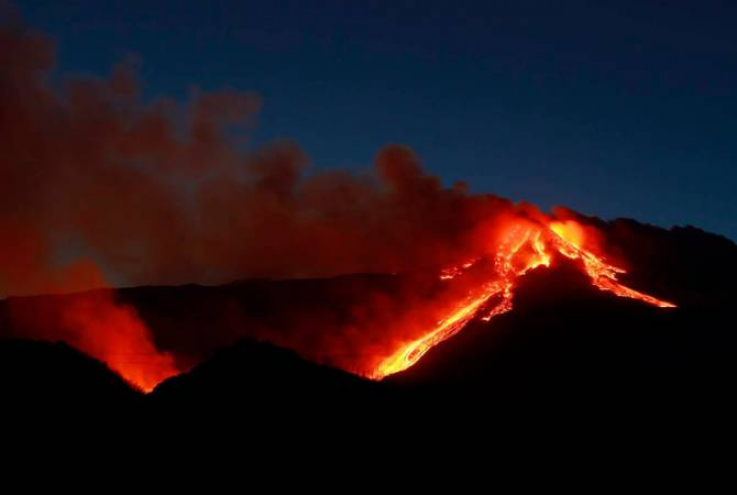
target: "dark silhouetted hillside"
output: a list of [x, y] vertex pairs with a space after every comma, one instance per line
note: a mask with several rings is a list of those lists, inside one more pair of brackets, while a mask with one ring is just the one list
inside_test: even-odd
[[92, 411], [99, 409], [125, 409], [137, 405], [142, 396], [102, 363], [62, 343], [15, 340], [0, 341], [0, 392], [4, 413], [9, 414], [31, 409], [48, 414], [50, 419], [66, 410], [74, 411], [84, 407]]
[[151, 404], [184, 407], [201, 404], [217, 407], [235, 405], [263, 409], [265, 400], [285, 405], [298, 406], [303, 410], [318, 406], [314, 399], [330, 400], [342, 396], [369, 393], [377, 388], [377, 384], [341, 370], [308, 362], [293, 352], [267, 343], [246, 339], [216, 353], [211, 359], [187, 373], [169, 379], [159, 385], [147, 399]]

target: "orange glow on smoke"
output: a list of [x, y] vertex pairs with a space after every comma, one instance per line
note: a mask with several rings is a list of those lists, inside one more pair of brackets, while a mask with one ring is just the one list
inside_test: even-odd
[[44, 287], [49, 292], [58, 294], [51, 303], [36, 302], [32, 299], [19, 298], [9, 299], [10, 314], [14, 324], [23, 329], [23, 336], [30, 338], [63, 342], [103, 362], [129, 384], [144, 392], [151, 392], [158, 383], [178, 373], [173, 355], [159, 350], [154, 343], [153, 335], [133, 306], [118, 300], [116, 290], [103, 289], [67, 294], [62, 294], [86, 286], [106, 287], [106, 282], [98, 266], [90, 260], [84, 259], [67, 267], [54, 278], [50, 278]]
[[[611, 292], [618, 296], [640, 300], [648, 304], [664, 308], [675, 307], [675, 305], [629, 288], [618, 282], [617, 276], [626, 272], [606, 262], [603, 258], [584, 248], [586, 239], [583, 227], [575, 221], [569, 220], [564, 222], [553, 222], [545, 226], [522, 221], [514, 223], [507, 228], [494, 256], [494, 269], [496, 277], [483, 283], [480, 287], [470, 291], [446, 317], [438, 321], [437, 325], [420, 338], [404, 344], [395, 352], [381, 361], [369, 375], [372, 379], [380, 379], [408, 368], [418, 362], [431, 348], [458, 333], [468, 322], [477, 317], [487, 321], [512, 309], [515, 284], [518, 278], [539, 267], [549, 267], [555, 254], [574, 260], [578, 260], [594, 285], [602, 290]], [[475, 262], [449, 267], [442, 271], [440, 276], [441, 280], [452, 280], [472, 266]]]
[[108, 367], [132, 385], [145, 392], [151, 392], [158, 383], [178, 373], [174, 365], [173, 356], [157, 349], [151, 340], [150, 332], [138, 315], [134, 308], [115, 302], [111, 292], [93, 292], [79, 295], [67, 306], [63, 309], [61, 316], [62, 324], [74, 333], [66, 338], [80, 350], [106, 363]]

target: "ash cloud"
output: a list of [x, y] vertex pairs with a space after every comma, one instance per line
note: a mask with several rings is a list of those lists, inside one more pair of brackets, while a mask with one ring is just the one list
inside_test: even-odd
[[493, 219], [514, 209], [508, 201], [489, 195], [470, 195], [462, 184], [448, 187], [424, 171], [416, 155], [406, 147], [391, 144], [378, 152], [372, 169], [361, 175], [338, 170], [305, 175], [309, 160], [296, 144], [281, 142], [250, 150], [241, 141], [254, 124], [261, 104], [258, 95], [233, 91], [194, 93], [183, 105], [165, 97], [143, 103], [134, 68], [129, 64], [116, 65], [106, 78], [62, 78], [59, 84], [52, 83], [55, 56], [51, 40], [22, 28], [0, 28], [0, 134], [3, 142], [0, 172], [0, 294], [12, 295], [85, 289], [93, 282], [78, 265], [97, 264], [121, 284], [215, 283], [245, 277], [315, 277], [364, 272], [397, 272], [451, 262], [478, 252]]
[[[343, 274], [412, 272], [464, 261], [490, 251], [499, 224], [511, 217], [540, 215], [532, 206], [516, 206], [494, 195], [470, 194], [463, 183], [447, 187], [423, 169], [419, 159], [409, 148], [393, 144], [379, 150], [370, 169], [359, 174], [340, 170], [308, 174], [309, 159], [297, 144], [281, 141], [254, 149], [246, 144], [262, 103], [258, 95], [230, 90], [208, 93], [194, 91], [184, 104], [165, 97], [143, 102], [133, 64], [116, 64], [106, 78], [56, 76], [53, 42], [42, 35], [17, 27], [0, 29], [0, 245], [0, 297], [78, 291], [111, 285], [219, 283], [237, 279], [330, 277]], [[249, 334], [294, 349], [310, 359], [365, 374], [388, 349], [420, 334], [466, 294], [462, 283], [439, 291], [435, 274], [430, 282], [415, 279], [392, 290], [343, 287], [339, 292], [354, 294], [336, 311], [320, 305], [300, 309], [280, 307], [273, 322], [239, 314], [225, 325], [208, 325], [214, 349]], [[151, 323], [157, 315], [145, 314], [115, 291], [81, 293], [59, 299], [53, 311], [37, 312], [33, 300], [8, 299], [12, 327], [0, 333], [47, 340], [63, 340], [102, 360], [134, 384], [149, 390], [162, 378], [190, 368], [211, 349], [186, 351], [181, 332], [169, 336]]]

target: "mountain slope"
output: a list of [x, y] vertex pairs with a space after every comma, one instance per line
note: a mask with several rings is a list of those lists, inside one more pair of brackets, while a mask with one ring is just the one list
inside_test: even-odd
[[[150, 330], [156, 347], [173, 353], [183, 374], [161, 384], [145, 403], [158, 406], [208, 403], [246, 407], [270, 401], [302, 408], [314, 406], [317, 399], [333, 403], [346, 396], [391, 397], [414, 390], [533, 386], [585, 390], [679, 387], [709, 388], [729, 385], [735, 373], [737, 346], [732, 305], [737, 295], [737, 246], [727, 239], [690, 228], [660, 229], [624, 219], [606, 223], [590, 219], [618, 249], [612, 254], [625, 260], [629, 273], [623, 277], [628, 285], [677, 303], [676, 309], [654, 308], [595, 289], [569, 261], [563, 260], [547, 270], [534, 269], [518, 282], [512, 312], [495, 317], [491, 322], [473, 321], [460, 332], [431, 350], [416, 365], [377, 384], [336, 368], [363, 359], [391, 337], [391, 326], [407, 302], [426, 301], [438, 290], [436, 274], [352, 275], [321, 280], [247, 281], [219, 286], [144, 287], [117, 290], [117, 302], [133, 307]], [[0, 300], [0, 360], [6, 397], [36, 397], [50, 402], [137, 403], [138, 395], [103, 365], [61, 344], [20, 342], [25, 330], [14, 321], [9, 307], [20, 304], [26, 311], [44, 312], [65, 302], [65, 296], [43, 296]]]
[[478, 387], [541, 386], [557, 389], [636, 388], [659, 387], [712, 387], [730, 384], [736, 372], [737, 342], [733, 317], [726, 309], [679, 308], [664, 310], [595, 290], [577, 271], [568, 266], [561, 266], [553, 270], [532, 273], [520, 284], [513, 311], [488, 322], [474, 322], [458, 334], [431, 351], [417, 364], [404, 372], [388, 378], [389, 382], [405, 387], [422, 386]]

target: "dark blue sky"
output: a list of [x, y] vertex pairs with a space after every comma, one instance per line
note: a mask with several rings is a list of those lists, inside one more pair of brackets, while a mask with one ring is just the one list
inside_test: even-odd
[[141, 57], [145, 96], [168, 93], [184, 98], [193, 83], [205, 89], [231, 88], [258, 91], [265, 99], [257, 140], [285, 137], [299, 141], [318, 167], [354, 167], [368, 164], [379, 147], [392, 141], [411, 145], [422, 157], [427, 168], [447, 181], [466, 180], [474, 191], [496, 193], [516, 200], [527, 199], [545, 208], [558, 204], [605, 217], [627, 216], [666, 226], [690, 223], [737, 239], [737, 135], [737, 1], [452, 1], [267, 0], [197, 1], [28, 0], [15, 3], [28, 24], [56, 37], [61, 71], [106, 74], [112, 64], [133, 52]]

